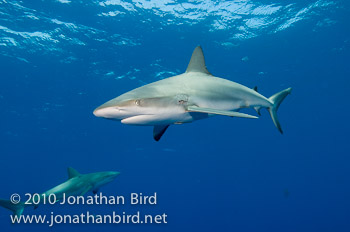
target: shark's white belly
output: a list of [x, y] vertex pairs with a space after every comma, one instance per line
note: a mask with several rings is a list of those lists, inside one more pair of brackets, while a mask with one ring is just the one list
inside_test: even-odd
[[82, 182], [70, 179], [63, 183], [49, 190], [48, 190], [44, 193], [46, 196], [47, 197], [51, 194], [55, 194], [57, 200], [62, 200], [63, 196], [63, 194], [66, 194], [68, 196], [80, 195], [86, 188], [86, 186]]
[[176, 107], [168, 107], [164, 109], [155, 109], [153, 110], [153, 114], [142, 114], [129, 117], [123, 119], [120, 121], [124, 124], [133, 125], [140, 125], [149, 126], [160, 125], [179, 124], [184, 123], [191, 122], [194, 120], [191, 113], [184, 111], [186, 110], [182, 107], [174, 106]]

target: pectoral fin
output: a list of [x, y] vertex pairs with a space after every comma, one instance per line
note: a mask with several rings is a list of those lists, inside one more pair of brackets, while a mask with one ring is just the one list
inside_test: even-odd
[[165, 132], [169, 126], [170, 125], [156, 125], [155, 127], [154, 125], [153, 136], [156, 141], [159, 141], [162, 136]]
[[188, 112], [197, 112], [211, 114], [221, 115], [233, 117], [251, 118], [255, 118], [254, 119], [258, 118], [258, 117], [242, 113], [232, 111], [220, 110], [208, 108], [203, 108], [195, 106], [188, 106], [187, 109]]

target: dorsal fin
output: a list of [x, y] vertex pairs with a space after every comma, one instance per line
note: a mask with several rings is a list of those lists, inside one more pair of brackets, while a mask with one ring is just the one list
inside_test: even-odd
[[81, 175], [78, 171], [70, 167], [68, 169], [68, 179], [74, 178], [75, 177]]
[[191, 72], [199, 72], [211, 75], [211, 74], [207, 69], [205, 63], [205, 61], [202, 48], [200, 47], [202, 46], [197, 46], [193, 52], [192, 55], [191, 59], [188, 66], [186, 70], [186, 73]]

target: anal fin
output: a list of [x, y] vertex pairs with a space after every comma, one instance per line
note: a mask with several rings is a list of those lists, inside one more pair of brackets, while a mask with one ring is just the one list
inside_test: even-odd
[[255, 111], [256, 111], [259, 116], [261, 116], [261, 111], [260, 113], [261, 107], [260, 106], [257, 106], [253, 107]]

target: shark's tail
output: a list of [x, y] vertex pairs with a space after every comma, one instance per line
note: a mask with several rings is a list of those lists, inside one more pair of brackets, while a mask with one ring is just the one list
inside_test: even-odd
[[0, 206], [10, 210], [14, 213], [12, 214], [15, 215], [20, 216], [23, 212], [25, 205], [24, 203], [20, 202], [17, 204], [12, 203], [10, 200], [8, 200], [0, 199]]
[[268, 99], [273, 103], [273, 106], [269, 108], [268, 109], [272, 119], [275, 125], [282, 135], [283, 133], [283, 132], [277, 116], [277, 111], [280, 105], [287, 95], [291, 93], [292, 88], [288, 88], [284, 90], [275, 94]]

